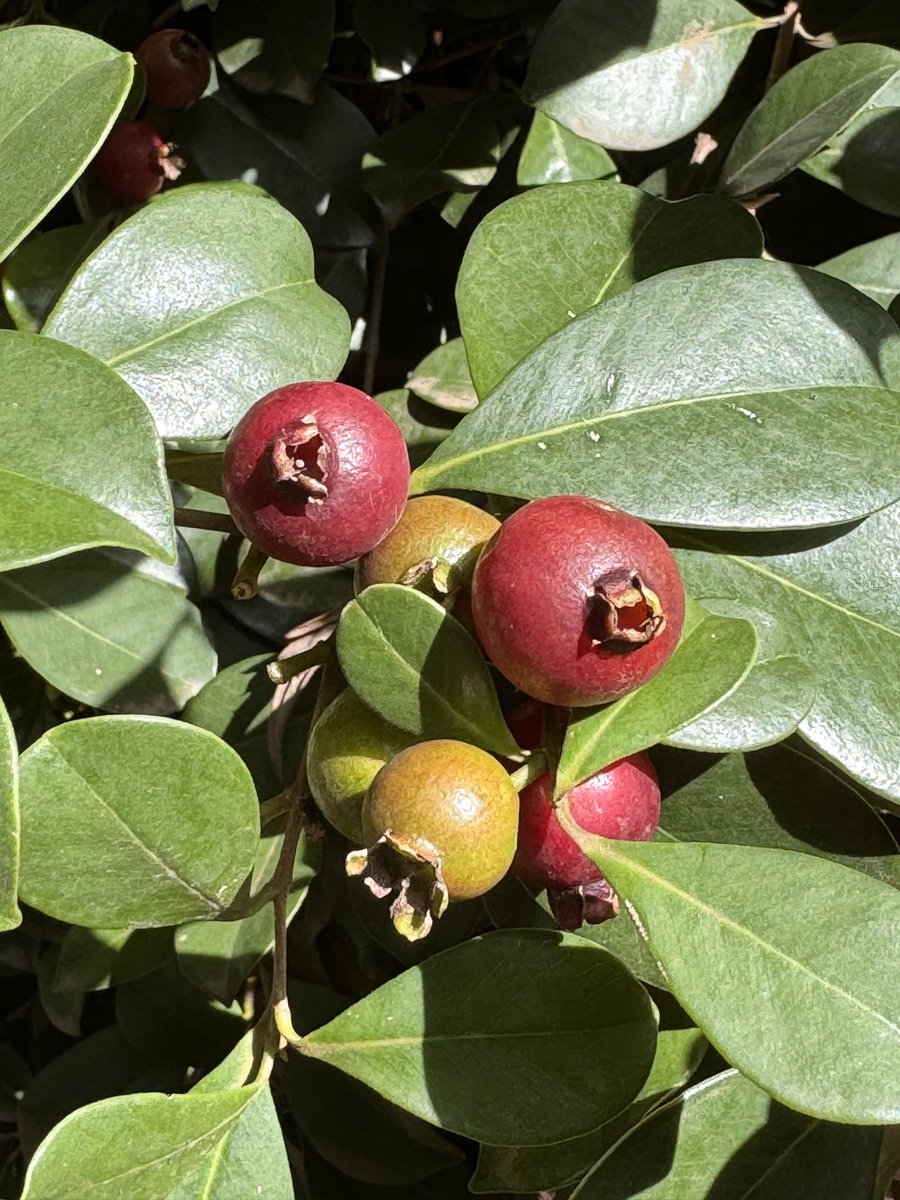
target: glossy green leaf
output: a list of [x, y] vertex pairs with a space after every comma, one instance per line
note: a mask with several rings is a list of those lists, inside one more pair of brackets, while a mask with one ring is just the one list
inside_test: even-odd
[[326, 62], [334, 31], [334, 0], [306, 0], [300, 5], [288, 0], [258, 0], [253, 5], [228, 3], [217, 9], [212, 25], [218, 65], [249, 92], [278, 92], [308, 104], [312, 102], [316, 83]]
[[567, 729], [557, 774], [556, 792], [559, 796], [606, 765], [659, 742], [686, 723], [708, 712], [732, 693], [749, 673], [757, 652], [756, 630], [749, 622], [708, 615], [682, 639], [666, 666], [639, 689], [600, 709], [576, 710]]
[[900, 70], [900, 52], [886, 47], [857, 43], [838, 47], [814, 56], [795, 66], [772, 87], [746, 121], [736, 137], [723, 168], [722, 185], [734, 196], [754, 193], [777, 181], [824, 146], [857, 115]]
[[62, 940], [53, 986], [60, 991], [92, 991], [105, 989], [149, 973], [171, 956], [173, 935], [171, 928], [139, 929], [102, 929], [71, 926]]
[[737, 1072], [726, 1071], [702, 1082], [637, 1126], [588, 1176], [572, 1197], [580, 1200], [669, 1200], [676, 1196], [690, 1196], [692, 1200], [739, 1200], [754, 1195], [770, 1200], [796, 1200], [798, 1196], [831, 1195], [847, 1200], [871, 1200], [880, 1138], [879, 1131], [840, 1126], [810, 1118], [773, 1103], [767, 1094]]
[[116, 1097], [86, 1106], [63, 1120], [41, 1144], [29, 1166], [22, 1200], [69, 1200], [74, 1195], [91, 1196], [93, 1200], [121, 1200], [126, 1188], [130, 1200], [158, 1200], [213, 1154], [226, 1134], [260, 1090], [255, 1085], [234, 1090], [186, 1095], [143, 1094]]
[[171, 501], [163, 469], [162, 448], [146, 408], [134, 393], [111, 370], [82, 352], [30, 334], [0, 330], [0, 439], [4, 448], [4, 461], [0, 469], [0, 567], [9, 569], [49, 559], [83, 547], [102, 545], [125, 546], [172, 562], [175, 546]]
[[703, 605], [722, 616], [749, 620], [755, 628], [758, 641], [758, 653], [750, 671], [728, 697], [704, 714], [664, 738], [669, 744], [710, 752], [749, 750], [776, 743], [795, 731], [812, 706], [815, 694], [815, 673], [808, 663], [809, 639], [804, 631], [778, 621], [772, 613], [739, 601], [700, 595]]
[[[667, 844], [606, 841], [584, 833], [560, 810], [564, 825], [638, 915], [652, 951], [664, 969], [672, 992], [723, 1056], [782, 1103], [813, 1116], [853, 1124], [884, 1124], [900, 1120], [900, 1080], [894, 1067], [900, 1048], [900, 964], [884, 953], [900, 915], [900, 893], [892, 887], [825, 859], [778, 849], [699, 843]], [[715, 962], [717, 987], [710, 987], [710, 964]]]
[[15, 734], [5, 706], [0, 698], [0, 931], [14, 928], [21, 923], [21, 915], [16, 901], [18, 883], [20, 836], [18, 768], [18, 755]]
[[721, 258], [758, 257], [763, 247], [759, 226], [746, 210], [722, 197], [697, 196], [671, 204], [639, 189], [611, 182], [589, 182], [544, 188], [515, 197], [492, 211], [481, 223], [470, 240], [459, 272], [456, 295], [460, 321], [473, 378], [480, 395], [486, 395], [522, 358], [557, 330], [591, 307], [629, 289], [637, 281], [678, 266]]
[[780, 745], [746, 754], [733, 754], [703, 761], [699, 771], [696, 756], [655, 750], [654, 759], [665, 795], [657, 840], [720, 843], [778, 848], [823, 856], [863, 871], [900, 887], [900, 857], [895, 840], [881, 818], [845, 778], [812, 758], [805, 747]]
[[32, 25], [0, 30], [0, 252], [0, 261], [37, 224], [82, 172], [106, 136], [130, 89], [133, 69], [132, 57], [85, 33], [52, 25]]
[[564, 183], [589, 180], [614, 180], [618, 178], [616, 165], [607, 152], [593, 141], [575, 134], [540, 111], [536, 111], [520, 156], [517, 171], [517, 183], [524, 188], [553, 183]]
[[235, 752], [210, 733], [165, 718], [94, 717], [50, 730], [23, 755], [21, 764], [22, 826], [21, 896], [28, 904], [61, 920], [92, 927], [153, 927], [220, 913], [228, 906], [251, 868], [258, 839], [258, 807], [249, 774]]
[[[413, 491], [465, 487], [527, 498], [570, 492], [603, 498], [651, 521], [681, 525], [760, 529], [837, 523], [889, 504], [896, 493], [897, 392], [900, 388], [900, 331], [888, 315], [849, 286], [812, 270], [766, 261], [739, 260], [699, 264], [666, 272], [591, 310], [549, 338], [511, 372], [484, 403], [467, 415], [413, 479]], [[822, 445], [840, 445], [840, 456], [822, 454]]]
[[337, 632], [337, 654], [345, 676], [356, 694], [390, 723], [426, 739], [457, 738], [498, 754], [517, 755], [518, 751], [503, 717], [487, 664], [472, 637], [440, 604], [418, 591], [400, 585], [380, 584], [367, 588], [343, 610]]
[[691, 132], [722, 100], [733, 75], [761, 23], [734, 0], [636, 0], [624, 7], [615, 0], [563, 0], [547, 21], [533, 49], [525, 86], [525, 99], [574, 132], [611, 149], [647, 150], [666, 145]]
[[439, 346], [425, 357], [414, 370], [407, 382], [407, 388], [421, 398], [441, 408], [456, 412], [466, 412], [475, 407], [478, 401], [469, 370], [464, 341], [460, 338], [455, 338]]
[[426, 30], [421, 16], [411, 0], [355, 0], [353, 7], [353, 21], [357, 32], [371, 52], [371, 74], [376, 83], [400, 79], [412, 71], [426, 46]]
[[855, 247], [819, 265], [817, 269], [832, 276], [846, 281], [887, 309], [896, 295], [900, 294], [900, 233], [895, 233]]
[[216, 657], [203, 628], [199, 612], [187, 597], [187, 584], [179, 571], [126, 551], [96, 549], [0, 575], [0, 621], [19, 653], [46, 679], [64, 693], [94, 707], [114, 712], [129, 711], [162, 716], [179, 710], [216, 672]]
[[660, 1031], [651, 1072], [636, 1100], [613, 1119], [587, 1135], [542, 1147], [508, 1147], [483, 1145], [480, 1150], [476, 1170], [470, 1182], [470, 1189], [473, 1193], [550, 1191], [581, 1178], [620, 1138], [641, 1121], [663, 1101], [668, 1094], [685, 1085], [698, 1067], [707, 1047], [706, 1039], [695, 1028]]
[[573, 935], [536, 931], [491, 933], [439, 954], [382, 986], [306, 1038], [306, 1052], [369, 1084], [387, 1098], [429, 1122], [471, 1138], [493, 1143], [539, 1145], [587, 1132], [625, 1107], [639, 1092], [649, 1073], [656, 1039], [655, 1016], [647, 993], [613, 957]]
[[44, 334], [83, 348], [115, 369], [145, 401], [164, 437], [216, 437], [225, 434], [258, 398], [277, 387], [300, 379], [333, 379], [345, 360], [349, 337], [348, 319], [341, 307], [314, 284], [312, 247], [300, 224], [263, 192], [243, 186], [196, 185], [181, 187], [145, 207], [118, 228], [78, 270], [44, 326]]
[[17, 328], [26, 332], [37, 333], [74, 271], [106, 234], [109, 223], [90, 222], [85, 224], [55, 229], [29, 240], [20, 246], [5, 265], [2, 281], [3, 298]]
[[900, 799], [900, 771], [896, 749], [900, 736], [896, 699], [896, 650], [900, 596], [894, 564], [900, 554], [900, 524], [897, 505], [848, 530], [795, 536], [778, 540], [743, 537], [723, 540], [719, 554], [713, 544], [691, 534], [684, 540], [695, 549], [677, 552], [686, 587], [695, 593], [737, 598], [773, 615], [780, 624], [809, 636], [808, 664], [815, 673], [817, 688], [815, 703], [799, 725], [802, 736], [854, 777], [879, 794]]
[[837, 188], [866, 206], [895, 217], [900, 216], [900, 166], [896, 152], [900, 129], [900, 68], [891, 83], [883, 91], [821, 150], [803, 164], [803, 169], [821, 181]]

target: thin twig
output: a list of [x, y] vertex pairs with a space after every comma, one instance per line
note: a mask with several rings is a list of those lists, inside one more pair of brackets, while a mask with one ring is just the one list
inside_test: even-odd
[[240, 532], [230, 515], [226, 513], [218, 513], [192, 509], [176, 507], [174, 511], [175, 524], [182, 527], [208, 530], [225, 534], [239, 534]]
[[380, 334], [387, 270], [387, 244], [379, 250], [374, 251], [376, 258], [372, 289], [372, 297], [366, 332], [366, 350], [363, 386], [365, 392], [371, 394], [374, 390], [380, 344]]
[[251, 545], [246, 555], [238, 568], [231, 585], [231, 593], [234, 598], [240, 600], [248, 600], [256, 596], [259, 575], [268, 560], [268, 556], [258, 550], [255, 546]]
[[799, 12], [799, 5], [798, 0], [789, 0], [782, 16], [777, 35], [770, 67], [763, 90], [767, 93], [771, 88], [786, 71], [790, 60]]
[[483, 41], [474, 45], [417, 66], [413, 69], [413, 74], [438, 69], [448, 64], [459, 61], [475, 55], [485, 50], [493, 50], [505, 44], [519, 39], [525, 36], [522, 30], [517, 30], [487, 41]]
[[519, 792], [545, 774], [548, 768], [547, 758], [543, 751], [534, 751], [525, 763], [510, 775], [510, 781]]
[[315, 666], [319, 666], [327, 660], [331, 653], [330, 640], [326, 638], [316, 642], [307, 649], [288, 658], [274, 660], [267, 665], [267, 673], [270, 680], [277, 685], [286, 684], [291, 679]]

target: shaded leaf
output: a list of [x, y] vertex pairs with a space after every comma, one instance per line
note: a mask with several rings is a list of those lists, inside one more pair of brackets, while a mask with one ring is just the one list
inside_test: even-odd
[[884, 307], [888, 308], [894, 297], [900, 294], [900, 233], [895, 233], [851, 249], [819, 265], [817, 269], [849, 283]]
[[91, 222], [52, 230], [23, 243], [5, 264], [2, 281], [3, 297], [17, 328], [26, 332], [37, 333], [74, 271], [108, 231], [103, 223]]
[[625, 7], [612, 0], [563, 0], [546, 22], [533, 49], [525, 86], [525, 99], [576, 134], [612, 149], [647, 150], [666, 145], [689, 133], [714, 110], [724, 96], [733, 75], [761, 22], [732, 0], [637, 0]]
[[306, 103], [312, 103], [315, 85], [326, 63], [334, 31], [334, 0], [306, 0], [300, 5], [287, 0], [258, 0], [252, 6], [233, 0], [216, 9], [213, 31], [218, 64], [244, 88], [251, 92], [279, 92]]
[[441, 408], [456, 412], [465, 412], [475, 407], [478, 401], [469, 371], [465, 345], [461, 338], [455, 338], [439, 346], [425, 357], [414, 370], [407, 382], [407, 388], [421, 398]]
[[593, 141], [575, 134], [540, 111], [536, 111], [520, 156], [517, 171], [517, 183], [523, 187], [588, 180], [614, 180], [618, 178], [616, 165], [607, 152]]
[[[0, 262], [41, 219], [81, 173], [103, 141], [126, 98], [132, 81], [133, 61], [130, 55], [82, 32], [51, 25], [33, 25], [0, 30], [0, 179], [5, 184], [0, 192]], [[73, 113], [78, 113], [77, 123], [70, 120]]]
[[[897, 392], [887, 388], [900, 386], [900, 333], [888, 314], [849, 286], [812, 270], [766, 261], [739, 260], [699, 264], [666, 272], [587, 312], [548, 339], [511, 372], [484, 403], [467, 415], [412, 480], [413, 492], [454, 487], [532, 498], [566, 492], [595, 496], [657, 523], [759, 528], [838, 523], [891, 503], [896, 491]], [[840, 445], [841, 455], [822, 454], [822, 445]]]
[[[179, 188], [146, 206], [114, 231], [79, 269], [45, 324], [44, 334], [83, 348], [112, 366], [144, 399], [164, 437], [217, 437], [226, 433], [258, 398], [277, 387], [301, 379], [331, 379], [339, 372], [347, 352], [349, 333], [346, 313], [314, 283], [312, 249], [303, 228], [268, 195], [243, 186], [194, 185]], [[155, 266], [149, 277], [144, 265], [150, 260]]]
[[222, 451], [187, 451], [167, 449], [165, 455], [166, 470], [170, 479], [221, 496], [222, 492], [222, 467], [223, 455]]
[[421, 17], [411, 0], [355, 0], [353, 8], [353, 21], [357, 32], [371, 52], [371, 73], [375, 82], [385, 82], [402, 78], [413, 70], [426, 45], [426, 30]]
[[63, 991], [56, 988], [55, 980], [60, 952], [59, 944], [45, 944], [38, 957], [37, 971], [38, 996], [42, 1010], [51, 1025], [71, 1038], [81, 1037], [81, 1021], [85, 998], [84, 992], [72, 990]]
[[306, 1038], [306, 1052], [368, 1083], [389, 1099], [431, 1123], [475, 1139], [497, 1143], [544, 1144], [590, 1130], [619, 1111], [637, 1095], [650, 1070], [656, 1037], [655, 1018], [648, 996], [630, 974], [608, 954], [573, 935], [534, 931], [490, 933], [430, 958], [375, 991]]
[[90, 718], [50, 730], [21, 757], [22, 808], [22, 899], [41, 911], [71, 923], [96, 927], [152, 927], [219, 913], [229, 905], [250, 869], [258, 838], [258, 807], [249, 774], [235, 753], [211, 733], [163, 718], [121, 717]]
[[488, 666], [470, 634], [434, 600], [411, 588], [392, 584], [378, 584], [367, 588], [343, 610], [338, 627], [336, 644], [339, 661], [349, 684], [361, 699], [393, 725], [424, 738], [456, 738], [497, 753], [517, 755], [518, 750], [502, 714]]
[[109, 369], [82, 352], [30, 334], [0, 331], [3, 403], [0, 407], [0, 439], [4, 447], [4, 462], [0, 469], [0, 565], [5, 570], [31, 564], [88, 546], [117, 545], [145, 552], [169, 562], [176, 555], [171, 501], [163, 468], [162, 449], [151, 419], [140, 399]]
[[0, 698], [0, 931], [14, 928], [21, 923], [21, 915], [17, 903], [20, 839], [20, 829], [18, 783], [18, 755], [15, 734], [5, 706]]
[[166, 927], [151, 929], [95, 929], [73, 926], [66, 933], [61, 944], [53, 986], [60, 991], [91, 991], [109, 988], [152, 971], [172, 954], [172, 930]]
[[448, 435], [457, 420], [450, 413], [435, 412], [435, 408], [424, 402], [404, 388], [380, 393], [376, 398], [400, 428], [408, 447], [411, 465], [415, 466], [425, 461]]
[[862, 204], [892, 216], [900, 216], [900, 167], [897, 160], [896, 148], [900, 131], [900, 69], [892, 83], [882, 90], [874, 100], [821, 150], [803, 164], [803, 169], [823, 182], [838, 188]]

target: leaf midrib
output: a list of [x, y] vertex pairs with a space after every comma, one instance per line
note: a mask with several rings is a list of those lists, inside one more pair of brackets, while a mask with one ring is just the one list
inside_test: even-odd
[[97, 66], [105, 66], [113, 63], [123, 56], [117, 52], [97, 59], [74, 72], [48, 94], [42, 95], [35, 105], [24, 113], [17, 121], [0, 136], [0, 151], [4, 143], [9, 141], [16, 133], [20, 126], [46, 106], [58, 99], [61, 93], [82, 76], [92, 72]]

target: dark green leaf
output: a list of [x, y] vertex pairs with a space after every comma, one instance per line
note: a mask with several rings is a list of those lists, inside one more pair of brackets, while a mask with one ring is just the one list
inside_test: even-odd
[[473, 1139], [497, 1143], [544, 1144], [586, 1132], [617, 1113], [637, 1095], [648, 1074], [655, 1046], [655, 1020], [648, 996], [628, 972], [609, 955], [574, 935], [520, 931], [489, 934], [444, 952], [403, 973], [309, 1036], [307, 1052], [369, 1084], [389, 1099], [426, 1120]]
[[469, 1189], [477, 1194], [496, 1191], [533, 1192], [554, 1190], [578, 1179], [630, 1129], [641, 1121], [673, 1091], [684, 1086], [696, 1070], [707, 1048], [706, 1039], [694, 1028], [660, 1031], [651, 1072], [636, 1100], [613, 1119], [587, 1135], [542, 1147], [510, 1147], [482, 1145]]
[[487, 664], [470, 634], [435, 601], [412, 588], [391, 584], [380, 584], [367, 588], [343, 610], [337, 632], [337, 652], [345, 677], [358, 696], [390, 723], [426, 739], [454, 738], [472, 743], [488, 751], [514, 755], [519, 752], [504, 720]]
[[221, 496], [222, 492], [222, 451], [187, 451], [167, 449], [165, 454], [166, 470], [170, 479]]
[[816, 55], [793, 67], [766, 95], [744, 124], [733, 144], [723, 169], [723, 186], [734, 196], [755, 193], [778, 180], [822, 148], [859, 113], [900, 70], [900, 52], [876, 45], [850, 44]]
[[407, 387], [419, 397], [441, 408], [456, 412], [465, 412], [475, 407], [478, 401], [469, 370], [464, 342], [461, 338], [455, 338], [439, 346], [425, 357], [414, 370], [407, 382]]
[[79, 31], [46, 24], [0, 30], [0, 181], [0, 261], [33, 228], [77, 178], [105, 138], [128, 93], [132, 81], [133, 61], [131, 56]]
[[13, 644], [31, 666], [62, 692], [86, 704], [109, 711], [135, 711], [163, 716], [179, 709], [215, 674], [216, 656], [206, 636], [198, 610], [187, 597], [187, 586], [179, 571], [125, 551], [97, 549], [0, 575], [0, 619]]
[[102, 222], [90, 223], [54, 229], [21, 245], [5, 265], [2, 282], [4, 300], [17, 328], [26, 332], [37, 333], [74, 271], [97, 245], [108, 230]]
[[768, 1095], [735, 1071], [728, 1071], [700, 1083], [641, 1123], [601, 1162], [574, 1193], [576, 1200], [663, 1200], [690, 1195], [691, 1200], [741, 1200], [755, 1193], [766, 1200], [795, 1200], [800, 1196], [829, 1195], [848, 1200], [871, 1200], [880, 1135], [878, 1130], [855, 1129], [814, 1120], [772, 1102]]
[[5, 706], [0, 698], [0, 931], [14, 928], [21, 923], [21, 915], [16, 900], [18, 884], [20, 830], [18, 784], [18, 758], [15, 734]]
[[66, 933], [61, 944], [53, 986], [60, 991], [89, 991], [105, 989], [144, 975], [153, 970], [172, 954], [172, 929], [164, 927], [153, 929], [95, 929], [73, 926]]
[[422, 401], [404, 388], [381, 393], [376, 398], [400, 428], [409, 449], [411, 465], [415, 466], [424, 461], [448, 435], [456, 420], [450, 413], [435, 412], [435, 408]]
[[79, 269], [45, 324], [44, 334], [83, 348], [113, 367], [147, 403], [164, 437], [217, 437], [226, 433], [258, 398], [274, 388], [301, 379], [331, 379], [339, 372], [347, 352], [349, 333], [346, 313], [314, 283], [312, 249], [303, 228], [268, 195], [244, 186], [194, 185], [178, 188], [145, 207], [119, 227]]
[[118, 545], [141, 551], [170, 562], [175, 555], [171, 502], [163, 468], [162, 448], [144, 404], [111, 370], [82, 352], [30, 334], [0, 330], [0, 365], [3, 402], [0, 406], [0, 439], [4, 447], [4, 462], [0, 469], [0, 565], [5, 569], [28, 565], [87, 546]]
[[761, 22], [732, 0], [634, 0], [625, 7], [615, 0], [563, 0], [544, 26], [533, 51], [525, 86], [525, 98], [575, 133], [611, 149], [646, 150], [666, 145], [689, 133], [717, 107]]
[[58, 990], [55, 985], [60, 949], [58, 944], [49, 943], [45, 945], [38, 956], [37, 971], [38, 995], [41, 1007], [51, 1025], [69, 1037], [76, 1038], [81, 1037], [81, 1021], [85, 998], [84, 992], [72, 990]]
[[356, 0], [353, 7], [353, 19], [356, 30], [371, 52], [372, 59], [371, 68], [373, 79], [377, 82], [397, 80], [408, 74], [414, 68], [426, 45], [426, 31], [421, 17], [411, 0]]
[[756, 657], [757, 641], [754, 628], [749, 622], [707, 615], [683, 638], [666, 666], [641, 688], [600, 709], [576, 710], [566, 732], [557, 774], [556, 793], [560, 795], [608, 764], [659, 742], [683, 725], [708, 712], [730, 695], [748, 674]]
[[550, 183], [564, 183], [597, 179], [614, 180], [618, 179], [616, 165], [603, 147], [570, 131], [540, 111], [536, 111], [520, 156], [517, 172], [517, 183], [523, 187], [539, 186]]
[[699, 549], [677, 552], [687, 588], [694, 593], [736, 598], [771, 614], [784, 627], [809, 636], [808, 664], [815, 673], [818, 696], [800, 726], [801, 735], [855, 778], [882, 795], [900, 799], [900, 770], [896, 748], [900, 736], [896, 700], [895, 648], [900, 597], [894, 564], [900, 554], [900, 524], [896, 505], [841, 533], [806, 535], [773, 544], [769, 539], [738, 538], [723, 547], [726, 552], [714, 553], [714, 546], [690, 534], [686, 543]]
[[[900, 1120], [900, 1081], [894, 1066], [900, 1047], [900, 976], [897, 963], [883, 951], [900, 916], [900, 894], [896, 889], [826, 859], [783, 850], [700, 843], [669, 844], [604, 841], [580, 831], [560, 809], [562, 822], [638, 916], [673, 993], [722, 1055], [782, 1103], [813, 1116], [855, 1124], [884, 1124]], [[717, 986], [710, 988], [710, 964], [715, 962]]]
[[326, 62], [334, 31], [334, 0], [306, 0], [301, 4], [286, 0], [259, 0], [251, 5], [232, 0], [216, 10], [213, 28], [218, 62], [227, 74], [232, 75], [241, 86], [251, 92], [278, 92], [307, 103], [312, 103], [316, 83]]
[[249, 774], [235, 752], [210, 733], [165, 718], [96, 717], [57, 727], [46, 734], [21, 758], [22, 852], [21, 896], [30, 905], [59, 919], [92, 927], [153, 927], [220, 913], [230, 904], [251, 867], [258, 839], [258, 807]]
[[900, 232], [855, 247], [821, 264], [817, 269], [849, 283], [884, 307], [888, 307], [895, 296], [900, 295]]
[[[661, 523], [759, 529], [837, 523], [889, 504], [896, 493], [897, 390], [900, 386], [900, 330], [882, 309], [844, 283], [811, 270], [768, 261], [740, 260], [699, 264], [666, 272], [585, 313], [540, 345], [451, 434], [413, 479], [413, 491], [465, 487], [527, 498], [570, 492], [594, 496]], [[822, 445], [840, 445], [840, 456], [822, 454]]]
[[628, 290], [636, 281], [681, 265], [728, 257], [758, 257], [763, 246], [760, 229], [749, 213], [722, 197], [698, 196], [671, 204], [640, 190], [611, 182], [592, 182], [548, 187], [513, 198], [490, 213], [471, 237], [458, 277], [456, 296], [461, 326], [473, 378], [481, 396], [487, 394], [528, 353], [572, 319], [602, 301]]

